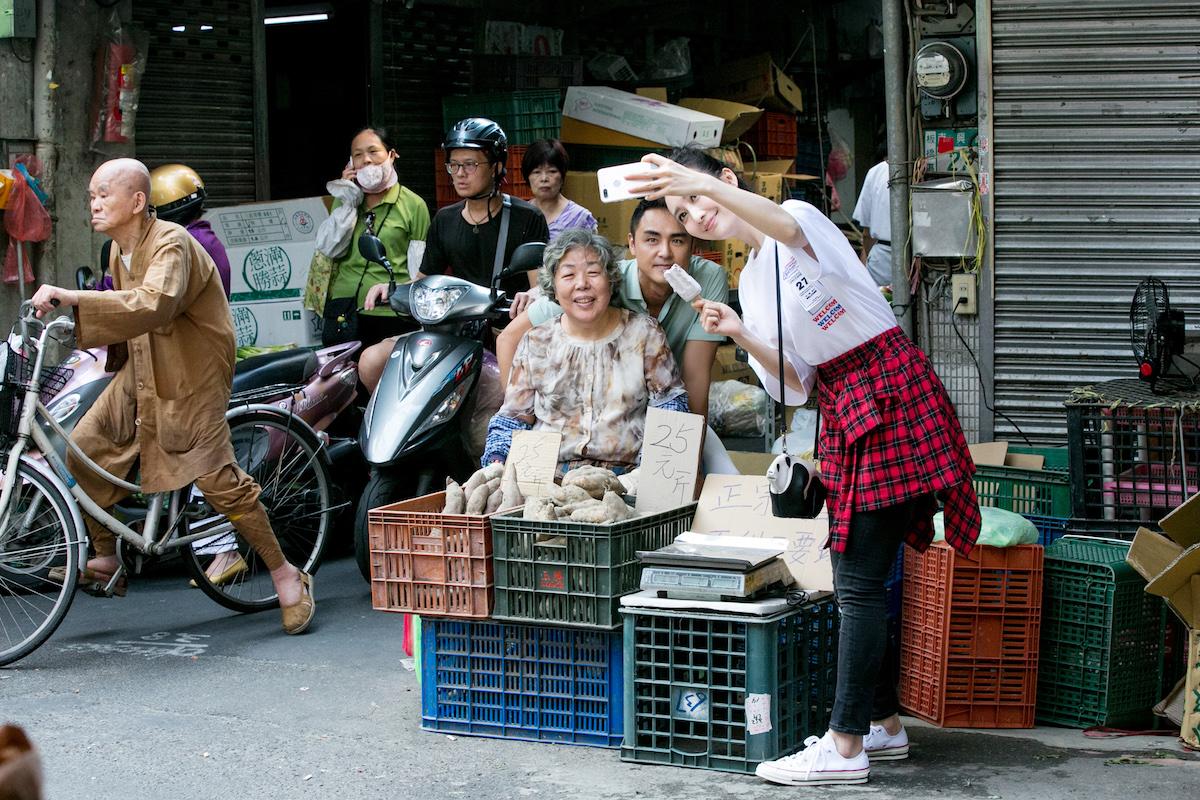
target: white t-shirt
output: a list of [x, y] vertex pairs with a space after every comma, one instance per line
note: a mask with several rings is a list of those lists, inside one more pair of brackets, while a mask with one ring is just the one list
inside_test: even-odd
[[853, 218], [860, 226], [868, 228], [873, 238], [891, 242], [891, 235], [889, 173], [887, 162], [883, 161], [872, 167], [867, 173], [853, 213]]
[[[787, 387], [785, 402], [789, 405], [803, 405], [816, 379], [816, 366], [831, 360], [897, 326], [892, 309], [861, 264], [843, 233], [813, 205], [789, 199], [780, 206], [797, 220], [817, 257], [816, 261], [801, 248], [786, 247], [767, 237], [761, 249], [752, 253], [740, 277], [739, 297], [748, 331], [774, 349], [777, 345], [775, 254], [778, 248], [782, 283], [784, 354], [804, 384], [803, 393]], [[779, 380], [752, 357], [749, 362], [772, 397], [779, 399]]]

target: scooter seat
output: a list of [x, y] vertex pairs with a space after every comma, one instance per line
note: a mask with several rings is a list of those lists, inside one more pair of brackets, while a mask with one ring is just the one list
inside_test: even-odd
[[281, 384], [294, 385], [303, 383], [318, 370], [319, 363], [315, 350], [304, 348], [292, 349], [253, 356], [237, 363], [232, 383], [232, 390], [234, 394]]

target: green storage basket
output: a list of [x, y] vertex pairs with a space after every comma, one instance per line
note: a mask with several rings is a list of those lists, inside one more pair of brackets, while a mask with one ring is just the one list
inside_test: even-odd
[[1150, 723], [1152, 706], [1161, 698], [1162, 649], [1165, 637], [1165, 608], [1160, 598], [1145, 593], [1145, 580], [1125, 561], [1130, 543], [1067, 535], [1046, 549], [1044, 564], [1044, 592], [1036, 718], [1038, 722], [1080, 728], [1093, 726], [1136, 727]]

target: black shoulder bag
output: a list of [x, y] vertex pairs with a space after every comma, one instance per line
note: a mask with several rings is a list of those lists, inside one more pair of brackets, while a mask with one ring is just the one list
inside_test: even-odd
[[[322, 345], [328, 347], [359, 339], [359, 314], [358, 299], [370, 264], [364, 267], [355, 291], [351, 296], [338, 298], [327, 298], [322, 315]], [[374, 214], [368, 211], [365, 232], [375, 235], [373, 220]], [[379, 224], [380, 231], [394, 206], [388, 208]]]
[[[782, 453], [773, 460], [767, 472], [768, 485], [773, 516], [784, 518], [815, 518], [820, 512], [826, 499], [826, 489], [818, 475], [815, 464], [792, 456], [788, 452], [786, 430], [782, 438]], [[784, 356], [781, 275], [778, 252], [779, 244], [775, 242], [775, 266], [776, 284], [779, 384], [780, 405], [784, 405], [785, 391], [785, 365]], [[813, 458], [817, 459], [819, 450], [820, 411], [818, 406], [814, 437]]]

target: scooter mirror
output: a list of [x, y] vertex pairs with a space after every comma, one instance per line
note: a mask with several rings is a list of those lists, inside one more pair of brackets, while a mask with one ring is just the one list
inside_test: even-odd
[[86, 266], [82, 266], [76, 269], [75, 277], [77, 288], [81, 290], [92, 290], [96, 288], [96, 279], [92, 270]]
[[358, 246], [360, 254], [369, 262], [380, 264], [391, 274], [393, 270], [387, 257], [385, 248], [379, 237], [365, 231], [358, 239]]
[[528, 242], [520, 245], [515, 249], [509, 263], [500, 273], [500, 278], [540, 268], [542, 264], [545, 244], [538, 242]]

